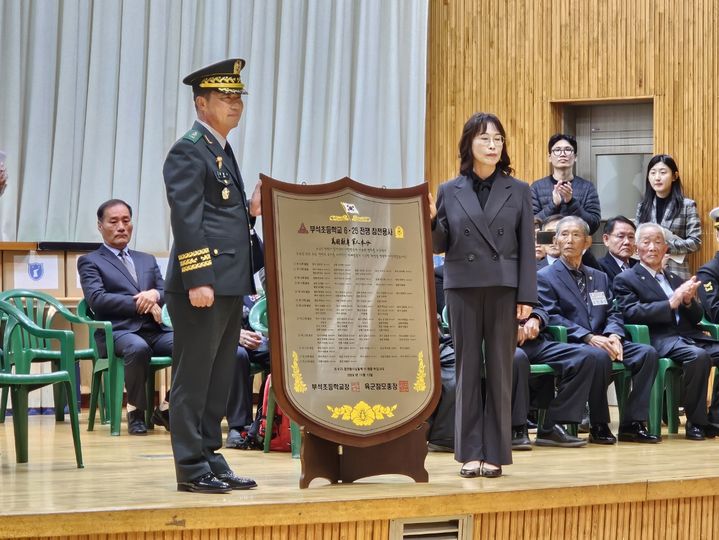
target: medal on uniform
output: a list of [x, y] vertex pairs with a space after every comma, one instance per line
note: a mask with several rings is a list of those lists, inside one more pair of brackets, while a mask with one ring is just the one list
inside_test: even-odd
[[222, 199], [224, 200], [228, 200], [229, 198], [230, 193], [229, 189], [225, 187], [221, 192]]
[[221, 156], [217, 156], [216, 159], [217, 164], [218, 168], [218, 169], [222, 169], [223, 162], [223, 158]]

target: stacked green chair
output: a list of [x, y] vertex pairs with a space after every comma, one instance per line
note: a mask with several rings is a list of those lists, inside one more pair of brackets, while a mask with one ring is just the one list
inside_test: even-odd
[[[259, 332], [265, 336], [268, 336], [267, 304], [266, 297], [263, 297], [257, 300], [250, 311], [249, 318], [249, 323], [253, 330]], [[267, 454], [270, 450], [271, 435], [273, 427], [274, 416], [276, 408], [276, 399], [273, 387], [270, 385], [267, 398], [268, 408], [267, 412], [264, 444], [263, 451]], [[296, 422], [290, 421], [291, 437], [291, 453], [293, 458], [300, 458], [301, 434], [299, 426]]]
[[[96, 321], [94, 315], [84, 299], [78, 306], [78, 316], [87, 322], [101, 323], [105, 334], [106, 355], [101, 357], [92, 334], [90, 338], [96, 357], [94, 365], [89, 408], [88, 431], [93, 431], [96, 411], [103, 394], [110, 422], [110, 433], [114, 436], [119, 436], [121, 431], [122, 407], [124, 388], [124, 366], [123, 359], [115, 354], [111, 323], [107, 321]], [[154, 383], [156, 371], [170, 367], [172, 363], [172, 358], [168, 356], [153, 356], [150, 361], [150, 374], [148, 378], [146, 390], [148, 401], [148, 407], [146, 411], [146, 423], [149, 430], [154, 427], [150, 421], [154, 399], [155, 387]], [[102, 403], [100, 406], [101, 422], [104, 420]]]
[[[75, 360], [74, 334], [70, 331], [41, 328], [16, 307], [8, 302], [0, 300], [0, 324], [2, 328], [2, 345], [3, 353], [0, 357], [0, 389], [9, 390], [12, 398], [16, 461], [25, 464], [28, 460], [28, 392], [50, 385], [62, 387], [67, 396], [74, 396], [76, 387], [74, 382]], [[31, 373], [31, 364], [51, 339], [59, 342], [60, 346], [52, 372], [36, 374]], [[71, 423], [77, 467], [82, 469], [83, 465], [79, 428], [78, 409], [75, 399], [68, 399], [68, 406]]]
[[[74, 325], [86, 325], [91, 336], [93, 328], [97, 327], [97, 323], [85, 320], [67, 309], [64, 305], [55, 298], [43, 292], [17, 289], [0, 292], [0, 300], [6, 301], [20, 311], [37, 326], [44, 329], [51, 329], [54, 319], [59, 317]], [[46, 338], [28, 335], [27, 338], [29, 347], [26, 354], [30, 356], [32, 361], [52, 362], [53, 366], [57, 370], [61, 355], [60, 351], [52, 349]], [[65, 402], [75, 400], [75, 395], [65, 396], [62, 385], [54, 387], [54, 399], [56, 419], [59, 421], [63, 420]], [[94, 365], [96, 358], [96, 354], [94, 348], [82, 348], [73, 350], [73, 357], [75, 361], [84, 360], [92, 360]], [[7, 389], [3, 389], [0, 405], [0, 423], [4, 422], [5, 413], [7, 404]], [[73, 365], [69, 372], [75, 387], [79, 387], [75, 369]]]
[[[669, 358], [659, 358], [658, 365], [658, 371], [651, 391], [648, 427], [650, 434], [657, 436], [661, 436], [662, 413], [665, 402], [666, 404], [669, 433], [677, 433], [679, 422], [678, 412], [681, 376], [682, 376], [682, 366]], [[650, 345], [649, 331], [647, 325], [633, 324], [626, 324], [625, 328], [633, 342]]]

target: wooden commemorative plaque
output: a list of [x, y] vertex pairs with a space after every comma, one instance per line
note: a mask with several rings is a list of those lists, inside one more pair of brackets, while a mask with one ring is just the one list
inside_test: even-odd
[[347, 178], [323, 185], [300, 185], [284, 183], [261, 174], [263, 222], [271, 360], [273, 384], [279, 405], [304, 429], [301, 487], [307, 487], [313, 477], [324, 477], [334, 481], [350, 481], [365, 476], [396, 472], [424, 482], [428, 478], [423, 466], [426, 449], [424, 420], [433, 412], [441, 392], [433, 268], [426, 184], [406, 189], [384, 189], [367, 186]]

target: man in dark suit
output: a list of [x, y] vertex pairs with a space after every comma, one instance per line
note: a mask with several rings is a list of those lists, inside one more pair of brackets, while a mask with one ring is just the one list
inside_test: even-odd
[[[717, 251], [714, 258], [700, 268], [697, 272], [697, 279], [702, 283], [698, 290], [707, 320], [715, 324], [719, 324], [719, 251]], [[712, 209], [709, 216], [713, 223], [715, 230], [717, 245], [719, 245], [719, 207]], [[712, 422], [719, 422], [719, 417]]]
[[236, 476], [218, 450], [222, 447], [221, 421], [225, 414], [242, 319], [243, 295], [254, 294], [251, 235], [254, 217], [260, 214], [259, 182], [248, 205], [239, 168], [227, 140], [228, 132], [237, 126], [243, 110], [242, 94], [246, 93], [239, 74], [245, 63], [243, 59], [230, 59], [203, 68], [187, 76], [182, 82], [192, 87], [198, 121], [169, 151], [163, 170], [174, 240], [167, 273], [167, 303], [176, 333], [173, 355], [173, 368], [171, 434], [179, 491], [214, 493], [256, 487], [255, 480]]
[[[703, 308], [696, 298], [696, 293], [701, 284], [694, 275], [686, 281], [673, 273], [664, 271], [662, 263], [668, 247], [664, 229], [655, 223], [644, 223], [639, 226], [636, 233], [637, 249], [641, 263], [616, 277], [614, 287], [619, 304], [628, 323], [646, 324], [649, 328], [651, 342], [661, 357], [668, 357], [682, 365], [683, 371], [684, 407], [687, 420], [685, 428], [686, 439], [701, 440], [714, 437], [719, 433], [719, 429], [711, 424], [707, 415], [706, 395], [709, 372], [712, 364], [719, 365], [719, 343], [704, 334], [698, 326], [703, 316]], [[712, 418], [719, 419], [719, 405], [716, 394], [711, 406]]]
[[572, 216], [560, 220], [555, 237], [561, 253], [560, 261], [538, 272], [538, 290], [540, 302], [549, 315], [549, 324], [567, 326], [568, 341], [593, 356], [595, 363], [595, 374], [589, 396], [590, 420], [590, 442], [613, 445], [616, 441], [608, 426], [610, 420], [606, 392], [609, 381], [612, 361], [622, 362], [632, 373], [632, 389], [620, 420], [619, 439], [626, 442], [657, 443], [660, 438], [650, 435], [644, 424], [648, 417], [650, 393], [658, 367], [658, 355], [652, 347], [623, 341], [624, 335], [623, 321], [621, 313], [614, 304], [612, 291], [606, 274], [581, 264], [582, 252], [592, 243], [588, 225], [580, 218]]
[[[164, 302], [164, 282], [155, 257], [149, 254], [128, 249], [133, 229], [131, 207], [123, 200], [113, 199], [101, 204], [97, 211], [98, 227], [103, 239], [103, 245], [95, 251], [79, 258], [77, 265], [84, 297], [97, 318], [112, 322], [115, 353], [123, 358], [127, 393], [128, 433], [132, 435], [146, 435], [145, 412], [148, 406], [145, 389], [146, 379], [150, 376], [149, 363], [152, 356], [171, 356], [173, 346], [173, 333], [171, 329], [163, 325], [161, 319], [161, 307]], [[153, 423], [169, 427], [168, 403], [164, 401], [153, 413]], [[98, 346], [104, 350], [104, 339], [97, 339]]]
[[606, 273], [612, 285], [616, 275], [625, 270], [634, 266], [638, 261], [632, 257], [635, 253], [636, 249], [635, 234], [636, 227], [632, 221], [622, 215], [611, 218], [606, 221], [603, 233], [603, 241], [608, 250], [606, 254], [598, 260], [601, 270]]

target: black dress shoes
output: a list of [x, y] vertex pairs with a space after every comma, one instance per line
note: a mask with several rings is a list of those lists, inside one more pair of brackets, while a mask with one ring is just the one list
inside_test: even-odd
[[164, 427], [166, 431], [170, 431], [169, 409], [163, 411], [158, 407], [156, 407], [153, 412], [151, 418], [151, 422], [156, 426], [160, 426]]
[[589, 435], [589, 442], [596, 444], [612, 445], [616, 443], [617, 439], [612, 433], [607, 423], [599, 423], [597, 424], [591, 425]]
[[701, 426], [695, 425], [687, 421], [685, 425], [685, 438], [691, 440], [705, 440], [705, 434]]
[[571, 447], [581, 447], [586, 445], [587, 441], [569, 434], [561, 424], [554, 424], [550, 431], [540, 427], [537, 432], [537, 436], [535, 440], [535, 445], [540, 446]]
[[233, 488], [228, 483], [218, 479], [213, 473], [209, 472], [199, 477], [187, 482], [181, 482], [177, 484], [177, 490], [181, 491], [203, 493], [230, 493]]
[[532, 449], [531, 442], [528, 436], [528, 425], [522, 426], [516, 426], [512, 428], [512, 450], [521, 451], [527, 451]]
[[147, 427], [144, 420], [145, 412], [138, 409], [127, 413], [128, 433], [131, 435], [147, 435]]
[[643, 422], [633, 422], [630, 424], [619, 427], [618, 439], [622, 442], [645, 443], [657, 443], [661, 442], [661, 437], [651, 435], [646, 428]]
[[232, 490], [242, 490], [251, 489], [257, 487], [257, 483], [253, 479], [245, 477], [240, 477], [230, 470], [216, 475], [217, 479], [229, 485]]

